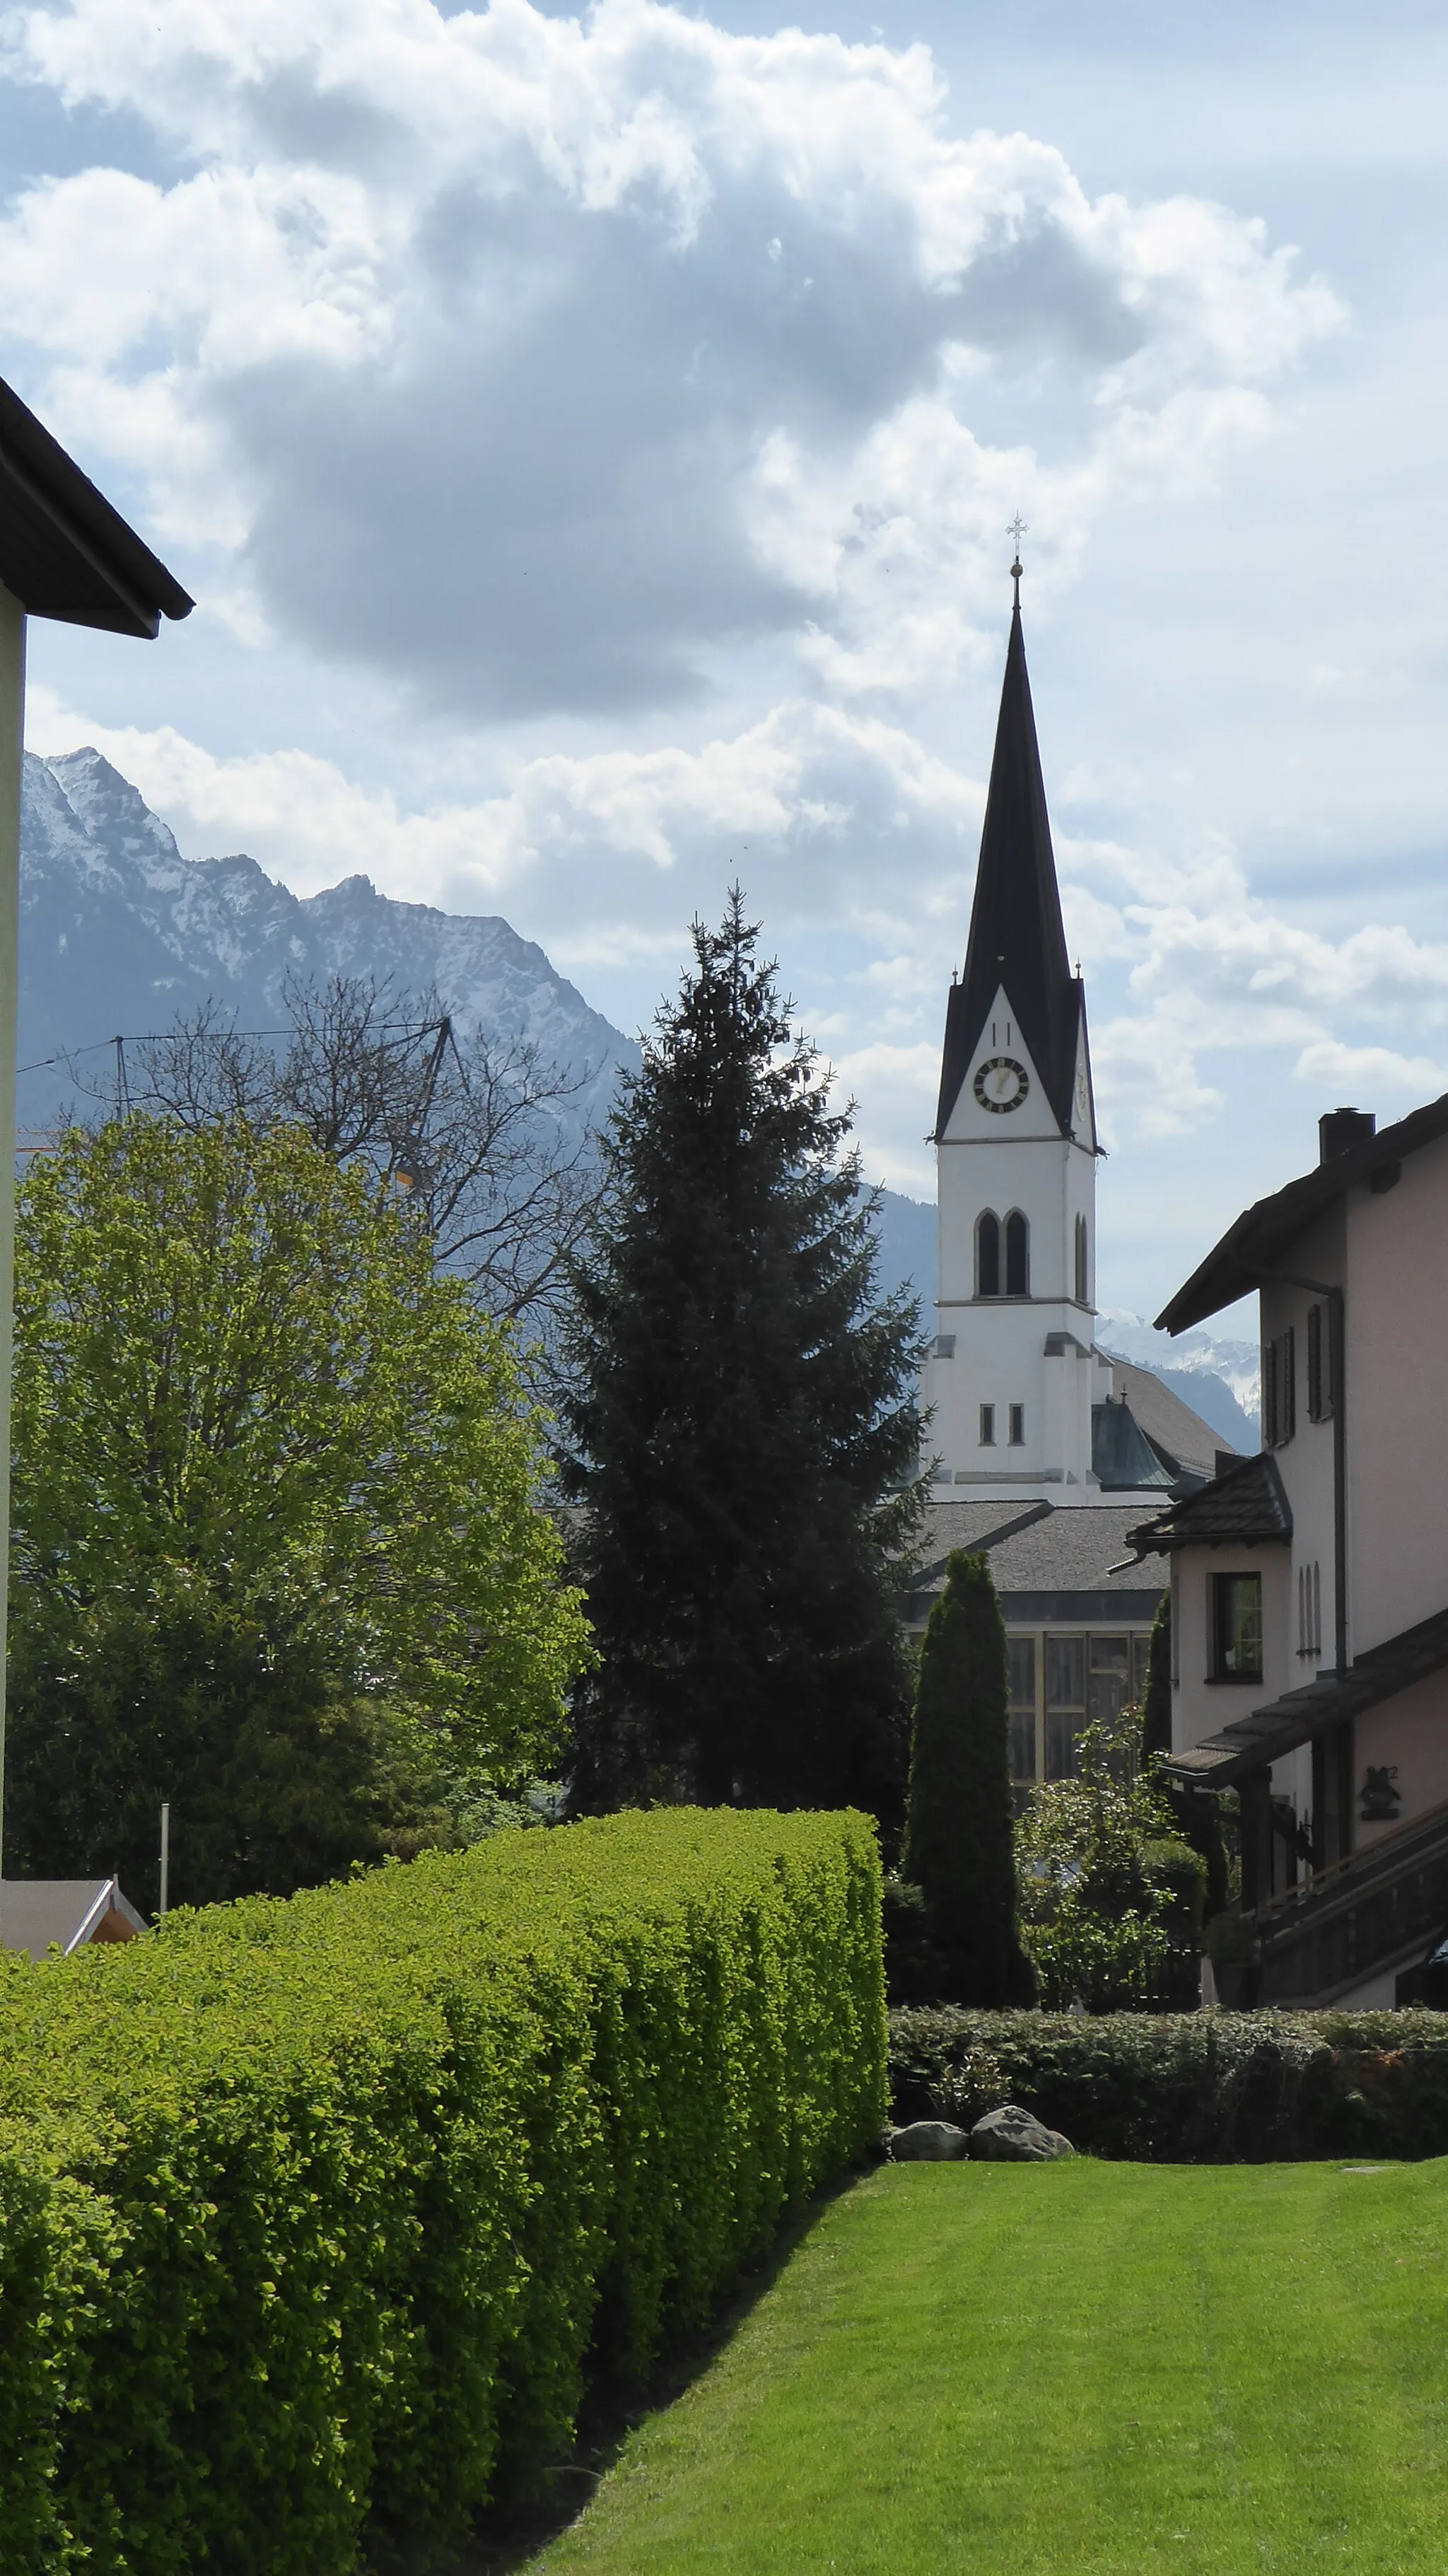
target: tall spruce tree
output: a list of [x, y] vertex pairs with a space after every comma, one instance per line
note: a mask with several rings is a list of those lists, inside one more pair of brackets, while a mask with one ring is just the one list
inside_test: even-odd
[[1034, 1979], [1019, 1938], [1008, 1742], [1008, 1684], [1005, 1628], [987, 1557], [954, 1550], [947, 1559], [945, 1588], [931, 1611], [922, 1645], [915, 1704], [902, 1875], [923, 1890], [932, 1940], [948, 1964], [953, 1993], [964, 2004], [992, 2008], [1031, 2001]]
[[582, 1813], [649, 1798], [789, 1806], [859, 1804], [898, 1824], [908, 1752], [908, 1680], [897, 1613], [901, 1561], [920, 1513], [917, 1304], [906, 1293], [880, 1291], [872, 1201], [815, 1050], [797, 1033], [735, 889], [719, 930], [693, 925], [694, 958], [673, 1006], [663, 1010], [611, 1124], [607, 1212], [579, 1273], [568, 1345], [574, 1379], [562, 1406], [573, 1449], [571, 1489], [579, 1501], [579, 1559], [599, 1660], [577, 1701], [572, 1807]]

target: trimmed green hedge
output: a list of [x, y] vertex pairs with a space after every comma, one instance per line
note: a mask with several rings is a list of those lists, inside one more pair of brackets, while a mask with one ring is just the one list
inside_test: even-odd
[[1106, 2158], [1201, 2163], [1306, 2160], [1371, 2153], [1401, 2159], [1448, 2154], [1448, 2015], [1422, 2010], [1371, 2013], [1291, 2012], [1084, 2015], [904, 2008], [891, 2015], [891, 2076], [896, 2120], [944, 2116], [966, 2126], [1004, 2101], [1016, 2101], [1070, 2138], [1078, 2150]]
[[338, 1887], [172, 1917], [160, 1937], [61, 1963], [0, 1962], [0, 2525], [6, 2574], [185, 2576], [204, 2568], [315, 2576], [353, 2569], [366, 2539], [448, 2539], [501, 2483], [522, 2482], [569, 2439], [587, 2364], [638, 2372], [670, 2333], [699, 2323], [786, 2210], [872, 2144], [886, 2108], [878, 1862], [868, 1819], [674, 1810], [499, 1837], [473, 1853], [431, 1857]]

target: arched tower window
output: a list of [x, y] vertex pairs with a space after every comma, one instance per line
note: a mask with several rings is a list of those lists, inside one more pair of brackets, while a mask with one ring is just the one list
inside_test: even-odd
[[1029, 1294], [1029, 1231], [1027, 1219], [1020, 1211], [1012, 1211], [1005, 1221], [1005, 1293], [1009, 1296], [1025, 1296]]
[[976, 1294], [982, 1298], [993, 1298], [1001, 1295], [1001, 1232], [999, 1220], [993, 1212], [987, 1210], [978, 1218], [976, 1230], [977, 1277]]
[[1075, 1220], [1075, 1297], [1077, 1302], [1083, 1305], [1088, 1304], [1088, 1238], [1086, 1217], [1078, 1214]]

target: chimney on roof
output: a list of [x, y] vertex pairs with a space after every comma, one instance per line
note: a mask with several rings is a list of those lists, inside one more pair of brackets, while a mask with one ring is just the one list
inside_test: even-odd
[[1339, 1107], [1319, 1118], [1320, 1164], [1325, 1165], [1335, 1158], [1372, 1137], [1375, 1132], [1375, 1115], [1350, 1107]]

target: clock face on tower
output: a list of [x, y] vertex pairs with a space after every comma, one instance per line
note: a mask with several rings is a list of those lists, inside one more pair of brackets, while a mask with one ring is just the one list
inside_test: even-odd
[[975, 1097], [982, 1107], [991, 1112], [1006, 1113], [1019, 1107], [1029, 1091], [1029, 1079], [1025, 1067], [1009, 1056], [998, 1056], [983, 1063], [976, 1072], [973, 1085]]

